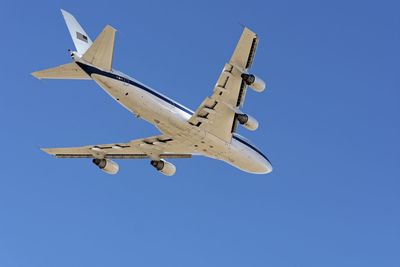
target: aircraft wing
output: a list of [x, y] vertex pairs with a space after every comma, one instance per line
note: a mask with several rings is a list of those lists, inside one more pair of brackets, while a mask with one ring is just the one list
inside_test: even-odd
[[231, 142], [232, 134], [236, 129], [236, 121], [235, 116], [237, 111], [243, 104], [247, 88], [246, 84], [241, 77], [242, 73], [246, 72], [251, 66], [253, 62], [258, 42], [257, 35], [246, 27], [242, 34], [234, 52], [229, 62], [224, 67], [213, 90], [213, 94], [205, 99], [189, 120], [191, 124], [204, 129], [208, 132], [227, 142]]
[[183, 153], [184, 151], [179, 147], [179, 142], [165, 135], [156, 136], [134, 140], [127, 143], [117, 143], [97, 145], [93, 145], [78, 147], [54, 148], [42, 148], [43, 151], [58, 158], [98, 158], [121, 159], [157, 158], [189, 158], [193, 155], [190, 153]]

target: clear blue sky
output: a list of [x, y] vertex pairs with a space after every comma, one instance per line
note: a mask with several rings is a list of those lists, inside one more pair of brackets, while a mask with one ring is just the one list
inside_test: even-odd
[[[0, 138], [2, 145], [0, 175], [0, 266], [58, 267], [83, 266], [236, 266], [352, 266], [400, 266], [400, 104], [400, 33], [399, 1], [196, 1], [116, 1], [11, 1], [3, 3], [0, 10], [1, 35]], [[157, 130], [145, 122], [134, 118], [91, 81], [39, 81], [28, 75], [33, 71], [69, 62], [67, 49], [74, 47], [58, 8], [64, 8], [75, 15], [93, 39], [107, 23], [118, 29], [114, 61], [114, 67], [148, 84], [154, 88], [193, 109], [209, 94], [224, 64], [229, 58], [241, 33], [241, 24], [245, 24], [260, 35], [260, 43], [252, 70], [267, 81], [269, 88], [263, 95], [248, 91], [244, 110], [258, 119], [261, 126], [257, 132], [240, 131], [265, 152], [274, 164], [272, 175], [256, 176], [244, 173], [221, 162], [199, 157], [189, 160], [173, 160], [179, 170], [174, 177], [165, 177], [155, 172], [146, 160], [120, 161], [121, 172], [115, 177], [100, 172], [89, 160], [64, 160], [52, 158], [40, 151], [39, 147], [70, 146], [124, 141], [157, 134]]]

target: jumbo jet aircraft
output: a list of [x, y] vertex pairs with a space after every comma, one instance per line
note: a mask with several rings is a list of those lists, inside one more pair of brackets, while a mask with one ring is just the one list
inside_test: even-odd
[[259, 78], [248, 72], [253, 62], [258, 42], [258, 36], [250, 30], [245, 28], [229, 62], [225, 64], [211, 95], [202, 102], [195, 112], [161, 94], [142, 83], [112, 68], [115, 33], [116, 29], [107, 25], [93, 43], [89, 37], [74, 17], [68, 12], [61, 10], [76, 49], [70, 52], [73, 62], [60, 66], [31, 73], [37, 79], [72, 79], [93, 80], [113, 98], [137, 117], [142, 118], [152, 124], [161, 131], [160, 135], [135, 140], [125, 143], [117, 143], [64, 148], [46, 148], [42, 150], [58, 158], [91, 158], [94, 164], [106, 173], [115, 174], [119, 171], [119, 165], [112, 159], [150, 159], [151, 165], [160, 173], [170, 176], [176, 172], [176, 167], [164, 159], [189, 158], [193, 155], [200, 155], [224, 161], [233, 166], [248, 173], [263, 174], [269, 173], [273, 170], [271, 163], [264, 154], [247, 140], [236, 133], [237, 125], [241, 123], [247, 130], [257, 130], [258, 122], [251, 116], [241, 111], [248, 86], [257, 92], [262, 92], [265, 88], [265, 83]]

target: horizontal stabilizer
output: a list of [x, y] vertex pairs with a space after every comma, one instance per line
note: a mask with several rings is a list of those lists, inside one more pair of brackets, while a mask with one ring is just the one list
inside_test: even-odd
[[108, 24], [96, 39], [89, 49], [86, 52], [83, 56], [82, 59], [91, 64], [99, 68], [104, 70], [111, 71], [112, 67], [113, 56], [115, 35], [116, 30]]
[[39, 79], [79, 79], [88, 80], [92, 78], [84, 72], [76, 63], [72, 62], [67, 64], [61, 65], [60, 66], [44, 70], [35, 72], [32, 73], [33, 76]]

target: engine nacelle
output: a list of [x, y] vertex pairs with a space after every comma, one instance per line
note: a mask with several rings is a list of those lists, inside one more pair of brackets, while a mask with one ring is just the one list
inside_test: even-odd
[[99, 159], [95, 158], [92, 162], [102, 170], [107, 173], [110, 174], [114, 175], [115, 174], [119, 171], [119, 165], [115, 162], [111, 160], [105, 159]]
[[249, 86], [255, 91], [258, 92], [262, 92], [265, 90], [266, 86], [265, 82], [260, 78], [252, 74], [249, 74], [243, 73], [241, 76], [245, 83]]
[[254, 118], [249, 115], [245, 114], [236, 114], [236, 118], [241, 125], [242, 125], [247, 129], [253, 131], [257, 130], [257, 129], [259, 125], [258, 121]]
[[151, 165], [158, 171], [163, 174], [167, 176], [171, 176], [175, 174], [176, 170], [176, 168], [173, 164], [161, 159], [162, 160], [153, 160], [151, 161]]

